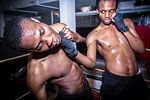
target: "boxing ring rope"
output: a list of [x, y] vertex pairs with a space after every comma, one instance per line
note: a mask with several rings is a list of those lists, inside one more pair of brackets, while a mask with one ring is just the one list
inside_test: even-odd
[[[28, 54], [25, 54], [14, 57], [2, 60], [0, 60], [0, 64], [1, 63], [13, 60], [25, 57], [30, 55], [30, 53], [26, 53]], [[29, 92], [25, 93], [19, 97], [14, 100], [19, 100], [28, 95], [32, 92], [31, 91], [27, 91]]]
[[[26, 53], [28, 54], [25, 54], [18, 56], [6, 59], [2, 60], [0, 60], [0, 64], [1, 63], [13, 60], [25, 57], [30, 55], [30, 53]], [[28, 91], [28, 92], [15, 99], [15, 100], [19, 100], [28, 95], [32, 92], [30, 91]], [[105, 71], [102, 69], [95, 68], [95, 70], [103, 73]], [[150, 82], [150, 80], [144, 79], [146, 82]], [[150, 51], [150, 49], [147, 49], [146, 47], [146, 51]], [[93, 89], [91, 90], [96, 91], [97, 91], [99, 90]], [[82, 65], [82, 67], [83, 67], [83, 66]]]
[[28, 92], [17, 98], [14, 100], [19, 100], [31, 93], [31, 91]]
[[150, 51], [150, 49], [147, 49], [146, 47], [146, 51]]
[[[22, 55], [10, 58], [2, 60], [0, 60], [0, 64], [1, 63], [12, 60], [20, 58], [25, 57], [30, 55], [30, 53], [29, 53]], [[146, 51], [150, 51], [150, 49], [146, 49]]]
[[23, 55], [22, 55], [10, 58], [2, 60], [0, 60], [0, 64], [1, 63], [8, 61], [14, 60], [20, 58], [25, 57], [30, 55], [30, 53], [28, 53]]
[[[0, 64], [1, 63], [13, 60], [25, 57], [30, 55], [30, 53], [26, 53], [28, 54], [25, 54], [14, 57], [2, 60], [0, 60]], [[30, 91], [26, 93], [15, 99], [15, 100], [19, 100], [31, 93], [31, 91]]]

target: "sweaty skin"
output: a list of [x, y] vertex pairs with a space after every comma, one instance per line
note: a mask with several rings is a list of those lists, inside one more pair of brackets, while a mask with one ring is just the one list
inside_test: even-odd
[[[145, 49], [144, 46], [144, 45], [137, 33], [135, 29], [135, 27], [133, 23], [130, 19], [124, 19], [125, 25], [128, 26], [129, 30], [128, 32], [121, 33], [116, 27], [114, 23], [116, 22], [113, 20], [114, 14], [115, 14], [117, 10], [115, 10], [116, 6], [116, 2], [109, 0], [111, 1], [101, 1], [101, 3], [99, 5], [99, 10], [97, 10], [97, 14], [98, 13], [101, 20], [102, 20], [101, 24], [97, 27], [88, 35], [87, 40], [88, 52], [94, 52], [89, 48], [94, 47], [91, 45], [96, 45], [93, 43], [97, 43], [97, 48], [99, 53], [104, 57], [106, 65], [107, 70], [115, 74], [123, 76], [132, 76], [137, 74], [138, 70], [138, 66], [136, 60], [136, 58], [134, 52], [135, 51], [139, 53], [143, 53]], [[91, 54], [86, 54], [90, 57], [91, 57]]]
[[[113, 18], [116, 14], [117, 11], [116, 6], [116, 2], [115, 0], [111, 0], [105, 1], [106, 0], [101, 0], [101, 2], [99, 4], [99, 9], [97, 9], [97, 13], [99, 14], [99, 18], [101, 19], [101, 23], [95, 29], [89, 33], [86, 40], [87, 48], [87, 55], [85, 56], [78, 52], [78, 54], [75, 58], [80, 64], [85, 65], [83, 66], [89, 69], [92, 69], [96, 67], [96, 54], [97, 50], [104, 58], [106, 65], [106, 67], [108, 71], [117, 75], [124, 76], [132, 76], [137, 74], [138, 70], [138, 66], [136, 60], [135, 53], [133, 52], [142, 53], [140, 54], [144, 53], [145, 49], [144, 43], [141, 40], [135, 29], [134, 23], [129, 19], [125, 17], [124, 22], [127, 27], [128, 25], [129, 31], [121, 33], [117, 28], [115, 25], [115, 21]], [[84, 40], [84, 38], [76, 34], [74, 34], [71, 32], [70, 31], [70, 35], [68, 31], [67, 37], [71, 35], [71, 39], [76, 42]], [[77, 36], [79, 40], [75, 40], [74, 38], [77, 38]]]
[[37, 100], [47, 100], [45, 84], [51, 82], [49, 83], [54, 83], [60, 85], [60, 89], [64, 92], [69, 94], [73, 94], [80, 93], [84, 90], [85, 84], [85, 78], [82, 72], [82, 70], [80, 66], [73, 60], [69, 59], [68, 57], [63, 50], [61, 44], [60, 46], [61, 40], [61, 38], [58, 33], [60, 32], [65, 25], [63, 24], [57, 23], [49, 26], [43, 23], [31, 21], [26, 21], [22, 23], [22, 28], [24, 29], [24, 33], [25, 33], [22, 39], [22, 42], [20, 46], [22, 48], [26, 48], [27, 50], [32, 52], [28, 63], [27, 70], [27, 83], [29, 87], [35, 96]]
[[[79, 93], [83, 91], [84, 87], [84, 77], [82, 73], [82, 71], [79, 65], [76, 63], [70, 60], [66, 55], [63, 50], [58, 48], [59, 50], [56, 49], [55, 52], [50, 51], [45, 53], [46, 54], [38, 55], [39, 54], [34, 55], [34, 52], [28, 64], [28, 66], [27, 81], [28, 85], [32, 91], [38, 98], [40, 100], [46, 100], [46, 96], [45, 83], [49, 78], [51, 80], [47, 82], [58, 84], [61, 86], [60, 89], [65, 92], [69, 94]], [[51, 54], [47, 56], [44, 56], [47, 55], [47, 53]], [[64, 61], [66, 62], [61, 62]]]
[[[104, 58], [105, 60], [107, 70], [118, 75], [125, 76], [132, 76], [136, 74], [138, 70], [138, 65], [137, 67], [136, 59], [134, 53], [129, 44], [127, 39], [123, 36], [123, 34], [118, 31], [115, 27], [116, 26], [112, 26], [114, 25], [107, 27], [106, 29], [102, 29], [101, 26], [99, 26], [94, 30], [90, 33], [89, 37], [87, 38], [91, 38], [90, 35], [93, 35], [92, 40], [89, 45], [89, 46], [91, 45], [92, 46], [92, 43], [94, 41], [96, 41], [98, 50]], [[89, 40], [88, 42], [89, 43]]]
[[[116, 3], [117, 4], [116, 0], [100, 0], [99, 3], [99, 7], [97, 10], [97, 12], [101, 21], [101, 22], [94, 30], [89, 33], [86, 39], [87, 51], [87, 55], [85, 56], [78, 51], [78, 54], [75, 58], [78, 62], [88, 69], [92, 69], [96, 67], [96, 57], [97, 51], [102, 55], [105, 61], [105, 70], [102, 76], [102, 83], [100, 89], [99, 99], [102, 100], [134, 100], [132, 99], [141, 100], [147, 100], [148, 90], [147, 85], [145, 82], [141, 72], [139, 71], [138, 73], [138, 65], [136, 61], [135, 52], [143, 54], [145, 50], [144, 44], [141, 40], [136, 31], [133, 22], [129, 19], [128, 18], [122, 19], [124, 18], [120, 16], [116, 16], [120, 13], [117, 13]], [[71, 38], [76, 42], [76, 40], [80, 41], [84, 39], [80, 37], [77, 39], [78, 35], [76, 34], [71, 34]], [[70, 36], [69, 33], [66, 35]]]

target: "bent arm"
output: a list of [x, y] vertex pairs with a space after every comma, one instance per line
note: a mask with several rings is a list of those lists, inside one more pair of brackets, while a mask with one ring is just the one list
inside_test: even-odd
[[[86, 44], [87, 42], [87, 56], [84, 55], [78, 51], [77, 55], [75, 55], [75, 59], [81, 64], [88, 69], [92, 69], [96, 67], [96, 40], [93, 39], [94, 34], [91, 38], [91, 36], [88, 36], [87, 40]], [[77, 42], [81, 42], [85, 41], [85, 38], [81, 36], [80, 35], [73, 32], [69, 29], [63, 28], [67, 25], [60, 23], [59, 23], [49, 26], [55, 30], [55, 31], [59, 33], [61, 31], [63, 32], [61, 33], [60, 34], [60, 35], [64, 41], [61, 41], [62, 45], [66, 47], [64, 48], [65, 50], [68, 54], [69, 55], [73, 53], [73, 51], [77, 51], [72, 48], [72, 46], [74, 44], [70, 43], [70, 42], [68, 35], [72, 35], [73, 37], [74, 38], [70, 38], [73, 41]], [[63, 37], [67, 37], [67, 39], [65, 38]], [[72, 55], [71, 57], [73, 57]]]
[[143, 42], [140, 38], [136, 31], [134, 24], [130, 19], [126, 19], [125, 22], [126, 25], [128, 26], [129, 30], [130, 31], [124, 32], [124, 34], [128, 41], [132, 49], [136, 52], [142, 54], [145, 52], [145, 46]]
[[41, 69], [40, 70], [41, 66], [38, 64], [34, 64], [30, 65], [28, 64], [27, 79], [27, 83], [29, 88], [37, 100], [47, 100], [46, 92], [45, 83], [44, 82], [46, 81], [43, 80], [44, 78]]

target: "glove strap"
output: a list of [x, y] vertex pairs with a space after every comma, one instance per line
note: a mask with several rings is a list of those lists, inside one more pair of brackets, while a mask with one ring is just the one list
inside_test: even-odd
[[125, 32], [129, 31], [129, 30], [128, 26], [124, 26], [126, 27], [122, 29], [121, 32]]

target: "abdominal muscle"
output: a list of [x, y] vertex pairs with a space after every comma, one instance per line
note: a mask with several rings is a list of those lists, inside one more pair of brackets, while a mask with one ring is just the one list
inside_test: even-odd
[[[64, 52], [65, 51], [60, 50], [55, 59], [55, 61], [58, 61], [55, 63], [51, 62], [51, 66], [55, 67], [56, 68], [52, 68], [57, 70], [55, 70], [56, 74], [53, 77], [51, 81], [49, 82], [56, 84], [58, 84], [59, 85], [61, 90], [66, 93], [70, 94], [79, 93], [83, 91], [84, 87], [85, 84], [83, 83], [85, 82], [84, 77], [82, 73], [82, 69], [81, 68], [77, 63], [72, 60], [68, 58]], [[51, 70], [52, 70], [52, 69], [48, 69]], [[51, 58], [53, 58], [52, 56]]]
[[56, 83], [56, 84], [60, 85], [60, 89], [64, 92], [68, 94], [71, 94], [80, 93], [84, 90], [85, 84], [85, 79], [82, 73], [82, 72], [81, 68], [77, 65], [75, 63], [75, 65], [73, 64], [69, 73], [68, 73], [61, 78], [58, 78], [51, 81], [52, 83]]
[[103, 56], [105, 60], [105, 63], [107, 64], [105, 64], [108, 71], [114, 74], [122, 76], [133, 76], [137, 74], [138, 68], [136, 61], [136, 59], [133, 51], [130, 49], [125, 48], [121, 47], [117, 47], [117, 49], [113, 50], [115, 49], [111, 49], [107, 51], [103, 52]]

